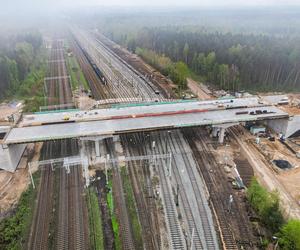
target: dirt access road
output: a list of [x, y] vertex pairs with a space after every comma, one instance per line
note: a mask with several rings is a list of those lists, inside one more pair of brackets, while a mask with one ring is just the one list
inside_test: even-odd
[[[243, 127], [239, 126], [239, 130], [232, 128], [230, 130], [230, 134], [239, 144], [241, 148], [244, 152], [248, 160], [254, 169], [255, 173], [260, 183], [267, 187], [269, 191], [277, 190], [279, 194], [281, 200], [281, 204], [286, 216], [293, 218], [300, 219], [300, 210], [299, 201], [295, 200], [295, 199], [287, 188], [282, 182], [285, 177], [288, 181], [292, 182], [292, 178], [296, 178], [300, 174], [295, 175], [293, 174], [281, 177], [274, 171], [268, 162], [257, 149], [249, 141], [250, 138], [249, 135], [247, 136], [248, 131], [246, 131]], [[300, 192], [298, 183], [297, 187], [298, 189], [298, 193]], [[295, 186], [292, 187], [295, 188]]]

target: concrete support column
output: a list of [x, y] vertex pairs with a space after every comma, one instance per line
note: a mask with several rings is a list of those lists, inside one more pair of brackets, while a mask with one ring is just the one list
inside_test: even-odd
[[80, 152], [82, 164], [83, 175], [85, 179], [86, 184], [85, 187], [87, 188], [90, 184], [90, 179], [88, 167], [89, 167], [89, 161], [87, 155], [87, 150], [86, 152], [84, 141], [81, 141], [81, 148]]
[[219, 136], [218, 141], [220, 144], [223, 144], [224, 140], [225, 132], [226, 129], [222, 127], [223, 128], [220, 128]]
[[9, 145], [1, 144], [0, 147], [0, 165], [2, 169], [10, 172], [14, 172], [17, 168], [21, 160], [23, 154], [26, 148], [27, 144], [17, 144]]
[[99, 143], [100, 141], [99, 140], [95, 140], [95, 145], [96, 157], [100, 157], [101, 156], [100, 153], [100, 148]]
[[219, 128], [217, 127], [213, 127], [212, 130], [212, 135], [213, 137], [217, 137], [218, 132]]
[[115, 135], [114, 137], [113, 135], [113, 142], [120, 142], [120, 136], [119, 135]]
[[89, 187], [90, 183], [90, 179], [88, 167], [89, 163], [88, 165], [88, 160], [85, 156], [83, 162], [83, 167], [84, 175], [86, 183], [86, 187]]

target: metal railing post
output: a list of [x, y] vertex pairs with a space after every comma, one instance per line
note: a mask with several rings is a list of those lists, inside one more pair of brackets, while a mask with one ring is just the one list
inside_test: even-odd
[[172, 175], [172, 153], [170, 153], [169, 156], [170, 157], [169, 164], [169, 176], [171, 179]]
[[31, 163], [29, 163], [28, 166], [29, 173], [30, 175], [31, 181], [33, 188], [34, 189], [35, 189], [35, 185], [34, 180], [32, 174], [31, 167]]

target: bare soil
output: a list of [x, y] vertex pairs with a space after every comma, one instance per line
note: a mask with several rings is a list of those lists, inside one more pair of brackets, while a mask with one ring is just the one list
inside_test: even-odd
[[29, 183], [29, 179], [28, 172], [26, 169], [19, 169], [14, 173], [7, 172], [5, 171], [1, 171], [0, 174], [0, 189], [1, 187], [0, 194], [0, 214], [4, 214], [12, 207], [17, 204], [18, 201], [22, 193], [27, 187]]
[[[0, 171], [0, 217], [5, 214], [12, 208], [16, 205], [21, 195], [27, 188], [30, 183], [30, 179], [28, 171], [27, 162], [27, 156], [23, 156], [17, 169], [14, 173], [12, 173], [5, 171]], [[35, 144], [34, 153], [32, 161], [38, 161], [41, 147], [42, 143]]]
[[0, 122], [1, 124], [5, 124], [9, 122], [7, 120], [8, 116], [15, 114], [19, 114], [21, 107], [16, 107], [15, 105], [11, 105], [6, 103], [2, 103], [1, 105], [0, 103]]
[[[299, 183], [299, 167], [289, 170], [283, 171], [278, 168], [272, 163], [272, 159], [276, 158], [289, 159], [293, 158], [287, 150], [281, 147], [278, 143], [272, 144], [274, 142], [262, 142], [262, 145], [255, 145], [255, 137], [243, 128], [243, 138], [240, 133], [236, 131], [233, 136], [239, 144], [253, 167], [256, 176], [261, 184], [271, 191], [277, 190], [281, 200], [281, 206], [286, 217], [300, 218], [300, 211], [299, 196], [300, 192]], [[296, 163], [299, 164], [299, 158]]]
[[190, 78], [187, 78], [187, 84], [188, 88], [192, 91], [192, 93], [198, 97], [199, 99], [204, 100], [212, 99], [212, 98], [206, 91], [206, 90], [205, 86], [201, 83], [199, 83], [195, 81]]

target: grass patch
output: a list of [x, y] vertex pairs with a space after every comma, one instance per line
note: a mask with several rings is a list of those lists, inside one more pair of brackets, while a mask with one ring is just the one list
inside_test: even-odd
[[[30, 185], [27, 190], [22, 193], [15, 212], [14, 215], [1, 221], [0, 224], [0, 249], [5, 250], [12, 250], [25, 249], [26, 240], [29, 236], [30, 228], [33, 217], [34, 207], [36, 203], [35, 202], [37, 195], [37, 189], [33, 189], [32, 185]], [[33, 175], [34, 181], [37, 187], [39, 185], [40, 177], [40, 170]]]
[[91, 249], [100, 250], [104, 250], [104, 242], [102, 226], [102, 221], [98, 200], [97, 195], [94, 189], [95, 188], [90, 187], [88, 190], [87, 201], [88, 208], [89, 222], [89, 229], [90, 247]]
[[[119, 224], [116, 217], [114, 210], [114, 205], [112, 191], [111, 191], [107, 194], [107, 202], [110, 212], [112, 224], [114, 234], [115, 244], [115, 249], [117, 250], [122, 249], [122, 246], [120, 238], [119, 228]], [[108, 184], [109, 189], [112, 190], [112, 182], [110, 177]]]
[[[291, 249], [300, 250], [300, 220], [295, 220], [285, 221], [279, 206], [279, 196], [276, 191], [268, 192], [265, 188], [261, 186], [255, 178], [251, 182], [251, 184], [247, 191], [247, 197], [251, 205], [255, 210], [261, 219], [261, 221], [266, 228], [271, 232], [271, 236], [275, 234], [278, 238], [278, 241], [280, 249]], [[262, 245], [262, 247], [266, 248], [269, 239], [265, 239]]]
[[126, 167], [122, 167], [121, 170], [122, 181], [124, 190], [126, 203], [129, 214], [129, 218], [132, 226], [134, 240], [137, 247], [137, 249], [143, 249], [143, 243], [141, 226], [138, 217], [136, 208], [134, 195], [130, 179]]
[[247, 197], [250, 203], [260, 217], [262, 222], [272, 233], [276, 233], [283, 224], [284, 222], [283, 216], [279, 207], [279, 197], [277, 192], [268, 192], [265, 188], [260, 185], [256, 179], [252, 179], [250, 187], [247, 190]]
[[83, 86], [84, 90], [89, 90], [89, 86], [79, 65], [74, 55], [70, 55], [72, 56], [67, 56], [67, 64], [68, 70], [70, 73], [71, 78], [71, 82], [73, 90], [77, 88], [81, 85]]
[[44, 105], [45, 104], [44, 93], [44, 83], [45, 71], [43, 67], [42, 69], [35, 71], [31, 72], [26, 78], [20, 87], [16, 95], [18, 99], [23, 99], [24, 101], [24, 106], [23, 111], [26, 112], [35, 112], [39, 111], [39, 107]]

